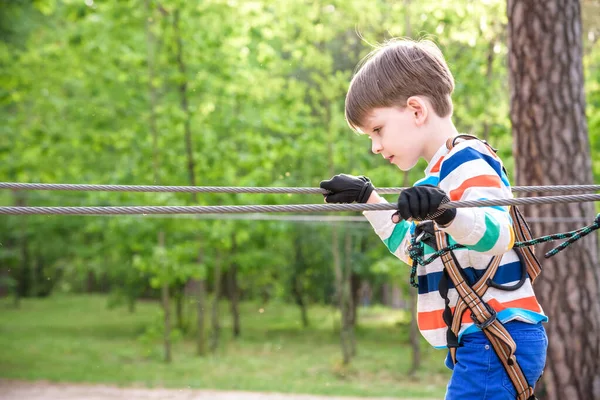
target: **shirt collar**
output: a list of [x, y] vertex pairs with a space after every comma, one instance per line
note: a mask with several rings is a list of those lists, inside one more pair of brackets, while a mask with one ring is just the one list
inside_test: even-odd
[[[433, 173], [439, 173], [439, 162], [440, 164], [442, 158], [447, 154], [448, 150], [445, 143], [436, 151], [436, 152], [427, 166], [425, 170], [425, 175], [429, 175]], [[436, 167], [437, 168], [433, 171], [434, 167]]]

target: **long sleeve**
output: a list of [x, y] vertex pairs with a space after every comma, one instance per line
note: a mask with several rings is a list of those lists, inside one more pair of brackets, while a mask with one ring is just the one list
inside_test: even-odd
[[362, 212], [371, 224], [377, 234], [392, 254], [393, 254], [405, 263], [410, 264], [411, 262], [408, 255], [405, 250], [410, 240], [412, 223], [402, 220], [398, 224], [394, 224], [391, 219], [395, 211], [392, 210], [388, 211], [368, 211]]
[[[447, 193], [451, 201], [508, 198], [513, 198], [507, 177], [503, 170], [501, 160], [481, 142], [476, 140], [468, 140], [458, 144], [446, 155], [440, 167], [440, 176], [439, 187]], [[446, 227], [440, 227], [458, 243], [465, 245], [468, 249], [489, 255], [497, 255], [504, 254], [514, 246], [514, 234], [508, 207], [476, 207], [472, 208], [458, 208], [455, 219]]]

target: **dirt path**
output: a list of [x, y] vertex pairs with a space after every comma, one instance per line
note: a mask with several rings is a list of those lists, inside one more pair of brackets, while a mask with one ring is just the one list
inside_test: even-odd
[[397, 398], [378, 398], [332, 397], [268, 393], [213, 391], [211, 390], [167, 389], [122, 388], [100, 385], [66, 384], [39, 382], [5, 381], [0, 379], [0, 400], [401, 400]]

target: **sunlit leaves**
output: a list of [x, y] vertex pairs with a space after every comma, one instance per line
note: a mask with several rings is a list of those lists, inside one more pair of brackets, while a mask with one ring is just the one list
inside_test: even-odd
[[[432, 2], [406, 1], [270, 1], [208, 0], [196, 3], [182, 0], [149, 1], [150, 15], [145, 12], [145, 1], [39, 0], [28, 5], [4, 2], [0, 29], [6, 39], [0, 45], [0, 171], [6, 180], [22, 181], [189, 185], [184, 134], [185, 123], [190, 118], [197, 185], [278, 186], [315, 186], [329, 175], [327, 137], [334, 135], [334, 171], [368, 175], [377, 186], [402, 186], [405, 175], [371, 154], [368, 139], [353, 134], [344, 121], [344, 96], [356, 65], [376, 44], [392, 37], [432, 38], [442, 49], [455, 77], [454, 118], [459, 131], [489, 136], [508, 166], [512, 167], [506, 65], [505, 2], [500, 0]], [[324, 298], [322, 288], [330, 286], [329, 230], [325, 224], [304, 229], [293, 223], [257, 222], [226, 223], [192, 219], [120, 217], [99, 224], [97, 218], [69, 219], [69, 230], [60, 229], [65, 219], [39, 219], [26, 228], [52, 266], [68, 261], [83, 271], [100, 265], [113, 282], [146, 282], [152, 277], [173, 282], [192, 276], [209, 276], [217, 248], [225, 252], [224, 270], [235, 260], [242, 272], [245, 286], [280, 285], [274, 292], [283, 293], [299, 232], [312, 240], [302, 244], [315, 298]], [[192, 204], [192, 195], [94, 193], [66, 195], [58, 192], [38, 197], [28, 193], [30, 202], [47, 205]], [[584, 2], [586, 52], [585, 69], [590, 138], [594, 150], [600, 146], [599, 58], [594, 6]], [[322, 202], [320, 196], [234, 195], [198, 195], [196, 204], [278, 204]], [[391, 273], [388, 265], [374, 263], [389, 256], [383, 247], [371, 241], [373, 250], [354, 258], [357, 272], [369, 273], [365, 265], [376, 265], [376, 273]], [[156, 91], [157, 150], [150, 129], [150, 87]], [[58, 255], [47, 243], [49, 237], [72, 250], [67, 257]], [[188, 113], [181, 109], [180, 85], [187, 84]], [[165, 253], [157, 252], [157, 231], [165, 231]], [[176, 57], [180, 39], [186, 71], [180, 71]], [[410, 175], [410, 184], [422, 176], [423, 161]], [[204, 243], [205, 260], [198, 264], [199, 243]], [[177, 31], [173, 24], [176, 10], [181, 16]], [[3, 194], [3, 202], [13, 204], [11, 194]], [[355, 240], [373, 233], [364, 228]], [[155, 40], [149, 50], [147, 28]], [[153, 167], [155, 162], [161, 165], [155, 181]], [[600, 175], [600, 164], [593, 164], [597, 179]], [[149, 60], [153, 59], [153, 75], [151, 79]], [[3, 235], [17, 235], [11, 229]]]

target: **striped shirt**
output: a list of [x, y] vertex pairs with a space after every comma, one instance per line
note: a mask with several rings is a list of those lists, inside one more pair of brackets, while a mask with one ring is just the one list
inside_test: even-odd
[[[512, 247], [515, 239], [509, 207], [494, 207], [458, 208], [455, 219], [446, 227], [439, 227], [449, 235], [449, 244], [458, 243], [467, 247], [453, 251], [457, 259], [472, 285], [482, 276], [492, 257], [496, 255], [504, 255], [494, 279], [495, 283], [509, 286], [519, 283], [524, 267]], [[432, 184], [439, 187], [446, 192], [451, 201], [508, 198], [513, 197], [507, 177], [503, 170], [502, 161], [480, 140], [466, 140], [456, 144], [450, 152], [444, 145], [437, 151], [425, 171], [425, 177], [414, 185]], [[418, 266], [418, 325], [422, 334], [433, 347], [446, 348], [446, 327], [442, 317], [445, 304], [439, 293], [438, 288], [444, 266], [440, 258], [425, 266]], [[522, 287], [511, 292], [490, 287], [482, 298], [495, 309], [501, 322], [517, 320], [533, 324], [548, 320], [535, 296], [529, 276]], [[401, 221], [397, 224], [392, 223], [391, 216], [395, 211], [367, 211], [363, 213], [390, 251], [407, 264], [413, 264], [406, 251], [416, 226], [414, 222]], [[478, 331], [468, 311], [463, 314], [459, 340], [463, 335]], [[458, 294], [453, 284], [449, 281], [450, 289], [448, 295], [452, 310], [457, 302]], [[435, 251], [424, 244], [426, 258]]]

